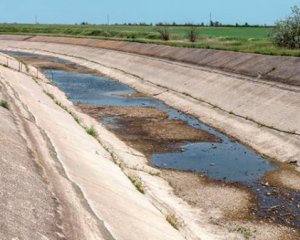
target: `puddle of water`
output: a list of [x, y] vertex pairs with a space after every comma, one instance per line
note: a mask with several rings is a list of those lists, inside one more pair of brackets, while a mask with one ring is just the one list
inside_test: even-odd
[[73, 64], [73, 63], [67, 60], [62, 59], [58, 58], [54, 58], [50, 56], [37, 54], [33, 53], [22, 52], [14, 51], [0, 51], [3, 52], [5, 54], [9, 55], [13, 57], [29, 57], [38, 58], [40, 59], [49, 61], [57, 63], [62, 63], [68, 65]]
[[225, 142], [221, 143], [195, 143], [184, 145], [185, 151], [183, 152], [176, 152], [161, 154], [152, 154], [152, 160], [153, 164], [160, 167], [163, 166], [182, 170], [199, 172], [207, 175], [214, 179], [234, 183], [232, 182], [237, 182], [245, 184], [249, 186], [252, 182], [259, 179], [268, 171], [275, 168], [275, 165], [265, 160], [253, 152], [248, 150], [244, 146], [240, 146], [236, 143]]
[[60, 70], [45, 70], [44, 73], [47, 77], [51, 79], [53, 75], [53, 80], [57, 86], [67, 94], [71, 101], [75, 102], [79, 102], [85, 104], [105, 105], [124, 106], [134, 106], [134, 99], [125, 99], [121, 97], [115, 96], [112, 94], [121, 94], [134, 93], [134, 91], [129, 89], [126, 85], [122, 84], [116, 86], [114, 81], [109, 81], [102, 77], [97, 76], [90, 74], [83, 74], [68, 72]]
[[[297, 206], [300, 201], [300, 192], [264, 186], [261, 184], [262, 178], [267, 172], [277, 169], [278, 165], [265, 159], [250, 149], [219, 132], [202, 123], [195, 118], [180, 112], [153, 98], [141, 97], [136, 98], [116, 95], [121, 94], [132, 94], [137, 92], [126, 85], [116, 81], [102, 77], [90, 74], [82, 74], [57, 70], [45, 70], [44, 73], [50, 80], [52, 77], [56, 85], [69, 96], [70, 100], [76, 103], [115, 106], [129, 106], [152, 107], [160, 109], [168, 113], [170, 119], [177, 119], [182, 120], [194, 127], [208, 132], [222, 139], [222, 143], [205, 143], [201, 142], [184, 144], [184, 152], [172, 152], [168, 153], [152, 154], [151, 159], [151, 164], [156, 167], [198, 172], [206, 175], [213, 179], [231, 183], [239, 183], [251, 189], [256, 194], [258, 205], [257, 216], [270, 219], [276, 222], [290, 226], [298, 230], [300, 229], [300, 210]], [[116, 121], [119, 118], [113, 117], [106, 117], [100, 120], [110, 128], [117, 128]], [[14, 52], [15, 55], [22, 56], [21, 54]], [[46, 60], [53, 60], [52, 57]], [[26, 53], [26, 56], [31, 55]]]

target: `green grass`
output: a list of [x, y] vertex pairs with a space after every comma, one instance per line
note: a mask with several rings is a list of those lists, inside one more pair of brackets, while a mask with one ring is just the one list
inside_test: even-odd
[[[127, 33], [129, 39], [135, 35], [135, 38], [142, 37], [153, 39], [151, 34], [156, 35], [156, 39], [159, 39], [159, 35], [157, 31], [158, 27], [154, 26], [134, 26], [112, 25], [58, 25], [52, 25], [44, 24], [46, 25], [24, 24], [0, 24], [0, 33], [7, 33], [30, 34], [53, 34], [72, 35], [117, 37], [123, 34], [125, 37]], [[246, 39], [251, 38], [256, 38], [261, 39], [267, 37], [271, 29], [268, 27], [199, 27], [199, 32], [206, 37], [223, 37], [242, 38]], [[191, 27], [183, 26], [169, 26], [169, 30], [175, 39], [185, 39]]]
[[[54, 102], [57, 105], [70, 114], [77, 123], [79, 124], [81, 123], [81, 119], [73, 112], [70, 110], [55, 98], [55, 96], [51, 93], [44, 90], [43, 90], [45, 94], [49, 96]], [[38, 83], [36, 79], [32, 78], [37, 82]]]
[[269, 55], [273, 55], [300, 56], [300, 49], [296, 50], [291, 50], [274, 46], [269, 38], [272, 28], [270, 27], [198, 27], [199, 39], [194, 43], [189, 43], [187, 35], [191, 27], [183, 26], [170, 26], [169, 30], [171, 34], [171, 41], [162, 41], [158, 32], [156, 26], [147, 26], [101, 25], [63, 25], [19, 24], [0, 24], [0, 33], [5, 34], [19, 34], [61, 36], [85, 37], [103, 39], [129, 41], [145, 43], [151, 43], [168, 45], [178, 47], [201, 48], [206, 48], [233, 51], [240, 52], [257, 53]]
[[8, 110], [9, 110], [9, 105], [7, 101], [5, 100], [1, 100], [0, 102], [0, 106]]
[[144, 194], [145, 192], [142, 181], [140, 178], [136, 177], [129, 177], [129, 179], [130, 179], [132, 183], [135, 187], [140, 193]]
[[90, 126], [92, 127], [86, 129], [86, 132], [93, 137], [96, 138], [98, 137], [98, 133], [96, 129], [95, 130], [94, 126]]
[[249, 229], [245, 227], [241, 226], [237, 228], [236, 227], [235, 231], [243, 235], [244, 239], [246, 240], [250, 240], [251, 238], [252, 236], [253, 238], [253, 234], [250, 229]]

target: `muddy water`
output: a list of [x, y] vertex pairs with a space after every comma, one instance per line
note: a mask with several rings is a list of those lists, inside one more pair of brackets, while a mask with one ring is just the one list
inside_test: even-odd
[[[150, 97], [134, 97], [136, 91], [121, 83], [101, 76], [89, 74], [83, 74], [59, 70], [49, 70], [44, 70], [45, 75], [52, 79], [59, 88], [67, 94], [71, 101], [77, 103], [100, 106], [114, 106], [151, 107], [167, 113], [169, 119], [183, 121], [192, 127], [209, 133], [222, 140], [218, 142], [186, 142], [174, 143], [180, 151], [158, 152], [154, 152], [149, 156], [151, 163], [154, 167], [197, 172], [208, 176], [212, 179], [232, 183], [240, 184], [247, 187], [255, 194], [257, 201], [257, 208], [255, 212], [257, 216], [275, 222], [300, 230], [300, 207], [299, 209], [300, 196], [299, 192], [270, 186], [262, 180], [263, 176], [268, 172], [278, 169], [279, 165], [264, 158], [245, 146], [208, 126], [194, 118], [178, 111], [157, 100]], [[107, 116], [100, 119], [108, 128], [115, 129], [122, 127], [120, 124], [120, 116]], [[47, 60], [64, 62], [64, 60], [51, 58], [47, 58]], [[21, 56], [23, 55], [14, 51], [13, 55]], [[33, 57], [39, 57], [37, 54]]]

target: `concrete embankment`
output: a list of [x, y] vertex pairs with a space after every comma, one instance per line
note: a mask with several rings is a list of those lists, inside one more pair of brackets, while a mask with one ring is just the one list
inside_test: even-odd
[[[259, 125], [252, 119], [239, 117], [235, 113], [227, 111], [219, 106], [209, 104], [207, 100], [198, 98], [197, 94], [203, 95], [207, 98], [205, 94], [205, 84], [209, 85], [207, 89], [211, 95], [214, 89], [223, 88], [228, 83], [229, 87], [224, 94], [228, 94], [234, 89], [233, 85], [246, 88], [252, 86], [250, 95], [257, 95], [256, 88], [252, 84], [258, 87], [264, 87], [263, 91], [278, 89], [278, 85], [285, 91], [297, 92], [297, 88], [279, 84], [275, 86], [269, 85], [265, 82], [234, 75], [227, 75], [222, 72], [212, 72], [207, 69], [130, 54], [86, 47], [80, 47], [57, 44], [4, 41], [0, 43], [3, 48], [10, 48], [25, 51], [34, 51], [67, 59], [100, 71], [121, 81], [139, 90], [150, 94], [181, 110], [189, 112], [204, 121], [236, 137], [252, 146], [260, 141], [263, 151], [270, 150], [273, 155], [280, 153], [268, 148], [266, 143], [279, 148], [275, 143], [282, 143], [284, 139], [292, 139], [283, 147], [290, 146], [291, 148], [281, 153], [279, 160], [284, 161], [284, 157], [293, 155], [293, 160], [298, 147], [292, 148], [297, 141], [297, 132], [289, 134], [273, 128]], [[146, 200], [162, 211], [158, 223], [166, 226], [165, 215], [174, 211], [180, 221], [180, 233], [188, 239], [241, 239], [235, 233], [239, 228], [228, 231], [221, 226], [213, 225], [206, 220], [207, 216], [197, 208], [192, 208], [172, 195], [172, 189], [163, 180], [156, 176], [158, 171], [146, 165], [146, 159], [139, 153], [131, 149], [115, 137], [100, 125], [83, 114], [77, 113], [73, 106], [59, 90], [47, 83], [41, 83], [45, 91], [52, 93], [66, 108], [77, 114], [83, 122], [88, 122], [87, 126], [94, 124], [101, 136], [101, 140], [113, 150], [113, 154], [118, 156], [125, 166], [124, 173], [130, 172], [141, 178], [146, 190]], [[61, 147], [59, 153], [69, 154], [66, 159], [60, 158], [67, 161], [66, 166], [70, 173], [73, 180], [89, 193], [84, 196], [93, 207], [103, 204], [103, 199], [97, 194], [92, 193], [91, 182], [106, 184], [108, 180], [115, 182], [115, 178], [119, 171], [114, 171], [109, 177], [106, 172], [109, 169], [101, 164], [96, 164], [99, 153], [102, 159], [102, 152], [85, 155], [82, 161], [77, 159], [79, 151], [72, 139], [70, 145], [59, 139], [63, 136], [68, 136], [68, 140], [76, 137], [65, 131], [70, 128], [65, 125], [71, 123], [63, 121], [62, 129], [56, 129], [61, 134], [55, 134], [51, 131], [51, 139]], [[94, 209], [103, 221], [107, 231], [118, 239], [129, 233], [116, 228], [123, 221], [131, 221], [126, 215], [119, 216], [119, 213], [125, 205], [111, 206], [109, 202], [105, 202], [104, 206], [109, 206], [108, 212], [104, 211], [105, 207]], [[35, 101], [36, 107], [33, 102], [35, 98], [43, 99], [42, 104], [47, 96], [43, 93], [33, 91], [35, 82], [31, 79], [32, 83], [19, 78], [17, 82], [13, 79], [14, 89], [24, 95], [22, 99], [26, 104], [36, 109], [39, 103]], [[59, 113], [46, 110], [34, 112], [38, 119], [42, 119], [42, 127], [49, 130], [49, 119]], [[286, 232], [282, 234], [270, 229], [266, 232], [266, 227], [262, 225], [263, 237], [256, 239], [284, 239]], [[140, 236], [148, 235], [148, 231], [143, 223], [133, 221], [134, 225], [145, 231]], [[80, 148], [84, 147], [84, 153], [87, 149], [85, 144], [88, 138], [76, 138], [80, 143]], [[119, 218], [117, 222], [112, 220], [111, 209], [115, 207]], [[127, 178], [123, 178], [114, 185], [110, 185], [110, 190], [125, 181], [129, 182]], [[95, 175], [90, 173], [94, 169], [105, 167], [105, 171], [96, 170]], [[52, 128], [63, 118], [59, 117], [54, 120]], [[37, 71], [30, 66], [28, 71], [35, 75]], [[156, 222], [155, 218], [146, 222], [151, 226]], [[8, 60], [9, 64], [18, 67], [16, 61]], [[245, 104], [244, 96], [240, 95], [240, 104]], [[93, 158], [93, 167], [85, 166]], [[102, 197], [112, 194], [108, 191], [104, 191]], [[134, 200], [128, 197], [122, 203]], [[225, 103], [230, 102], [230, 96], [227, 96]], [[138, 209], [135, 203], [129, 208]], [[216, 94], [224, 96], [220, 89]], [[167, 239], [174, 239], [173, 235], [168, 235]], [[231, 99], [232, 103], [236, 108], [235, 99]], [[80, 132], [76, 130], [73, 134], [77, 136]], [[150, 219], [140, 212], [144, 219]], [[30, 94], [24, 94], [25, 88]], [[9, 79], [17, 76], [8, 75]], [[78, 169], [73, 167], [74, 161]], [[145, 198], [138, 197], [138, 201]], [[247, 138], [253, 141], [246, 142]], [[4, 58], [3, 64], [7, 63]], [[208, 82], [206, 78], [210, 78]]]
[[[54, 43], [19, 41], [0, 41], [1, 49], [12, 47], [49, 54], [58, 54], [58, 56], [100, 71], [125, 83], [142, 92], [151, 93], [168, 104], [196, 116], [202, 121], [236, 138], [265, 155], [283, 162], [300, 160], [299, 138], [300, 132], [300, 90], [298, 86], [263, 80], [197, 66], [159, 59], [140, 55], [105, 49]], [[290, 71], [290, 74], [295, 73], [298, 59], [289, 57], [287, 63], [292, 67], [284, 67], [284, 71]], [[286, 79], [296, 79], [298, 74], [292, 77], [286, 73]], [[286, 58], [275, 57], [281, 61], [285, 61]], [[256, 69], [247, 65], [243, 65], [248, 69]], [[61, 39], [56, 41], [65, 41]]]
[[228, 72], [241, 74], [257, 78], [262, 78], [266, 80], [277, 81], [288, 84], [299, 86], [300, 84], [300, 59], [296, 57], [273, 56], [257, 54], [233, 52], [209, 49], [202, 49], [184, 48], [172, 47], [163, 45], [147, 44], [131, 42], [117, 41], [112, 41], [83, 38], [59, 37], [32, 36], [28, 35], [0, 35], [0, 40], [7, 40], [24, 41], [57, 43], [78, 45], [115, 50], [120, 51], [165, 59], [175, 61], [193, 64], [210, 68], [222, 70]]
[[[157, 209], [145, 196], [138, 192], [123, 172], [114, 162], [110, 153], [85, 131], [62, 106], [70, 104], [64, 95], [40, 75], [44, 82], [28, 76], [28, 72], [36, 73], [35, 69], [31, 67], [22, 73], [0, 66], [1, 99], [5, 97], [11, 107], [10, 111], [0, 108], [2, 133], [0, 138], [1, 148], [1, 178], [5, 184], [1, 188], [1, 201], [0, 208], [5, 217], [1, 221], [0, 239], [79, 239], [184, 239], [181, 234], [166, 221], [166, 216]], [[51, 91], [61, 102], [55, 102], [44, 91]], [[18, 67], [18, 62], [10, 58], [11, 67]]]
[[43, 178], [41, 168], [32, 149], [30, 149], [28, 139], [25, 138], [24, 124], [30, 124], [30, 116], [27, 115], [28, 120], [19, 117], [17, 106], [10, 101], [6, 90], [7, 86], [3, 86], [3, 77], [1, 69], [0, 72], [0, 100], [6, 99], [8, 109], [0, 107], [0, 172], [0, 197], [1, 195], [0, 208], [1, 215], [0, 222], [0, 239], [18, 239], [19, 236], [23, 239], [58, 239], [65, 236], [60, 229], [61, 223], [58, 204], [53, 193], [49, 190], [48, 185]]
[[266, 55], [233, 52], [207, 49], [180, 48], [161, 45], [137, 43], [120, 41], [106, 41], [94, 39], [80, 38], [56, 37], [48, 37], [38, 36], [34, 37], [28, 36], [9, 36], [2, 35], [0, 39], [25, 40], [35, 42], [47, 42], [69, 44], [79, 45], [100, 48], [109, 49], [132, 53], [186, 63], [222, 70], [228, 72], [241, 74], [257, 78], [262, 78], [266, 80], [277, 81], [288, 84], [300, 86], [300, 59], [296, 57], [270, 56]]

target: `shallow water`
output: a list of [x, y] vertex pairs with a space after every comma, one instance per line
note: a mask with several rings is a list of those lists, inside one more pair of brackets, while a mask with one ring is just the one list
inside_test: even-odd
[[34, 58], [39, 57], [37, 58], [47, 60], [49, 61], [59, 63], [69, 64], [73, 64], [73, 63], [67, 60], [62, 59], [58, 58], [54, 58], [46, 55], [41, 55], [33, 53], [22, 52], [14, 51], [0, 51], [3, 52], [5, 54], [7, 54], [14, 57], [32, 57]]
[[[117, 106], [130, 106], [153, 107], [158, 108], [168, 113], [170, 119], [179, 119], [186, 122], [193, 127], [207, 131], [223, 140], [219, 143], [207, 143], [203, 142], [182, 144], [184, 151], [155, 154], [151, 155], [151, 164], [155, 167], [197, 172], [206, 175], [215, 180], [220, 180], [229, 183], [237, 183], [247, 187], [253, 191], [256, 195], [258, 205], [257, 216], [267, 218], [277, 222], [291, 226], [299, 230], [300, 228], [300, 210], [297, 206], [300, 201], [300, 194], [299, 192], [276, 188], [262, 185], [262, 177], [268, 172], [279, 168], [279, 165], [266, 159], [247, 147], [206, 125], [202, 123], [195, 118], [180, 112], [158, 100], [152, 98], [142, 97], [132, 97], [116, 96], [119, 94], [131, 94], [137, 92], [123, 83], [106, 78], [90, 74], [82, 74], [69, 72], [58, 70], [45, 70], [44, 73], [50, 80], [53, 76], [53, 82], [63, 91], [67, 94], [71, 101], [78, 103]], [[100, 120], [109, 127], [118, 127], [114, 117], [106, 117]], [[23, 56], [15, 52], [14, 55]], [[58, 59], [54, 61], [66, 62]], [[36, 57], [40, 55], [30, 54]], [[54, 58], [47, 58], [48, 61]]]
[[[276, 165], [264, 159], [248, 148], [209, 127], [190, 116], [182, 113], [153, 98], [142, 98], [122, 97], [117, 94], [131, 94], [136, 92], [126, 85], [118, 82], [94, 75], [72, 73], [59, 70], [45, 70], [44, 73], [48, 76], [54, 76], [53, 80], [59, 88], [67, 94], [71, 101], [89, 104], [116, 106], [134, 106], [153, 107], [158, 108], [168, 113], [170, 119], [179, 119], [185, 121], [196, 128], [207, 131], [217, 136], [222, 139], [222, 143], [189, 143], [184, 145], [185, 152], [176, 152], [157, 154], [151, 156], [152, 165], [159, 167], [165, 167], [204, 173], [217, 180], [225, 180], [228, 182], [237, 182], [250, 183], [260, 178], [268, 171], [275, 169]], [[105, 124], [114, 125], [115, 118], [110, 117], [105, 119]]]

